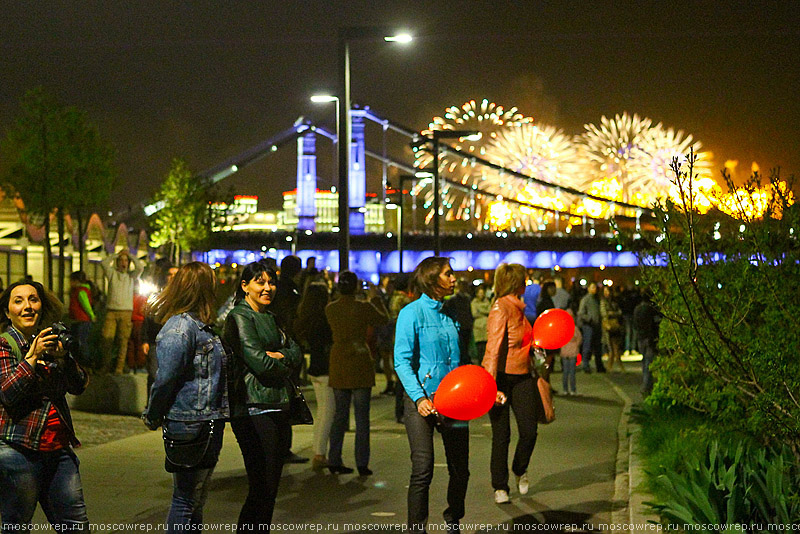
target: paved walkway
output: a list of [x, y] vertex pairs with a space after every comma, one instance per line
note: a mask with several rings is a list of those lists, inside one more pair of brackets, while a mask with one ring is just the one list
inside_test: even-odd
[[[467, 513], [462, 523], [465, 532], [547, 530], [555, 532], [586, 532], [628, 521], [627, 436], [625, 406], [631, 401], [638, 401], [640, 374], [635, 363], [627, 363], [628, 372], [604, 375], [578, 373], [579, 397], [556, 396], [556, 422], [539, 428], [539, 437], [529, 471], [531, 490], [525, 497], [512, 490], [510, 504], [495, 505], [489, 479], [490, 428], [487, 416], [470, 423], [470, 483], [467, 498]], [[294, 532], [360, 532], [378, 528], [402, 530], [406, 517], [406, 494], [410, 468], [409, 451], [404, 428], [393, 420], [393, 398], [374, 395], [372, 402], [372, 476], [317, 474], [306, 464], [285, 466], [273, 524]], [[166, 516], [171, 496], [171, 476], [163, 470], [163, 453], [160, 432], [149, 432], [78, 451], [88, 512], [96, 531], [117, 532], [152, 529], [157, 532]], [[205, 509], [206, 532], [225, 532], [233, 529], [248, 486], [241, 458], [233, 433], [226, 427], [225, 441]], [[436, 467], [431, 494], [431, 522], [441, 524], [445, 500], [447, 473], [441, 441], [437, 439]], [[293, 451], [310, 457], [311, 427], [295, 427]], [[353, 465], [353, 433], [345, 437], [344, 464]], [[560, 390], [561, 374], [553, 374], [553, 385]], [[45, 523], [41, 511], [37, 511], [37, 522]]]

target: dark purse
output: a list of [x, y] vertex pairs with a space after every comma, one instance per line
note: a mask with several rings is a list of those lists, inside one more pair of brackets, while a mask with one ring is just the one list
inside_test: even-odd
[[165, 463], [165, 471], [172, 473], [203, 468], [211, 468], [216, 464], [218, 456], [211, 444], [216, 432], [222, 432], [222, 428], [217, 428], [217, 422], [213, 421], [203, 421], [199, 431], [196, 435], [170, 435], [165, 424], [162, 428], [166, 458]]
[[289, 395], [289, 409], [288, 414], [290, 425], [311, 425], [314, 421], [311, 411], [300, 388], [289, 378], [287, 378], [287, 387]]

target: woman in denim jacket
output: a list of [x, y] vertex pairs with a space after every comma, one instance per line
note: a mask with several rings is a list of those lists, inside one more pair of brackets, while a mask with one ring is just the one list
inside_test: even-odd
[[237, 289], [234, 306], [226, 318], [224, 338], [234, 353], [231, 368], [231, 400], [232, 414], [231, 425], [242, 453], [249, 485], [249, 492], [238, 519], [237, 527], [239, 531], [269, 531], [285, 456], [291, 442], [291, 428], [288, 415], [289, 402], [288, 377], [301, 366], [302, 354], [298, 345], [278, 328], [274, 315], [266, 310], [275, 295], [276, 275], [265, 263], [253, 262], [243, 269]]
[[411, 532], [424, 532], [428, 517], [429, 490], [434, 468], [433, 436], [435, 427], [441, 433], [450, 477], [447, 492], [448, 507], [444, 512], [444, 519], [450, 529], [456, 528], [465, 512], [464, 503], [468, 483], [469, 431], [467, 423], [449, 420], [440, 425], [432, 399], [443, 377], [460, 365], [459, 333], [457, 323], [441, 312], [444, 297], [453, 294], [456, 280], [448, 258], [430, 257], [423, 260], [415, 269], [412, 282], [415, 293], [421, 293], [418, 299], [405, 306], [398, 315], [394, 348], [396, 372], [405, 390], [404, 403], [404, 420], [411, 452], [412, 469], [408, 492], [408, 527]]
[[166, 471], [173, 473], [173, 497], [167, 520], [167, 532], [183, 531], [189, 526], [202, 525], [203, 506], [207, 495], [209, 482], [221, 449], [225, 419], [229, 417], [226, 355], [220, 339], [212, 330], [215, 314], [215, 276], [209, 265], [193, 261], [181, 268], [153, 304], [154, 316], [160, 322], [166, 321], [157, 338], [158, 371], [150, 393], [148, 408], [142, 418], [152, 431], [163, 424], [165, 439], [175, 443], [199, 441], [197, 458], [188, 462], [194, 465], [182, 464], [180, 459], [168, 457], [165, 462]]

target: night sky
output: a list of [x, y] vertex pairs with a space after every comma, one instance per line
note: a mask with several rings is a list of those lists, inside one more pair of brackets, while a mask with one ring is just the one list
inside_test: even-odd
[[[530, 1], [263, 1], [241, 2], [3, 2], [0, 41], [0, 127], [4, 134], [18, 112], [18, 101], [26, 90], [41, 84], [65, 103], [84, 109], [118, 150], [117, 166], [120, 182], [111, 206], [115, 211], [147, 199], [164, 177], [173, 157], [184, 157], [195, 172], [209, 168], [289, 127], [300, 115], [333, 127], [334, 105], [314, 105], [307, 100], [316, 92], [334, 92], [338, 74], [336, 49], [337, 27], [388, 24], [413, 32], [416, 41], [407, 46], [370, 41], [351, 44], [352, 101], [369, 106], [383, 116], [418, 130], [449, 106], [486, 98], [577, 135], [585, 124], [628, 110], [689, 133], [714, 155], [715, 168], [735, 158], [743, 175], [755, 160], [764, 171], [780, 165], [783, 175], [800, 175], [800, 59], [800, 2], [602, 2], [546, 3]], [[260, 195], [261, 207], [278, 208], [282, 191], [294, 188], [296, 151], [292, 144], [226, 180], [239, 193]], [[320, 138], [320, 188], [330, 188], [331, 145]]]

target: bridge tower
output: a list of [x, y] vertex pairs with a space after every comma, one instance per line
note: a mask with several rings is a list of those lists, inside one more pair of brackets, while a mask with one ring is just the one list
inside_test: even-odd
[[298, 218], [297, 230], [301, 231], [308, 230], [315, 230], [315, 222], [316, 208], [315, 201], [317, 184], [316, 145], [316, 133], [309, 131], [297, 139], [298, 146], [297, 151], [298, 156], [297, 175], [297, 187], [296, 206]]
[[365, 233], [366, 180], [365, 141], [365, 122], [366, 110], [358, 109], [351, 109], [352, 138], [350, 146], [351, 154], [348, 184], [349, 192], [348, 198], [349, 212], [350, 235], [360, 235]]

